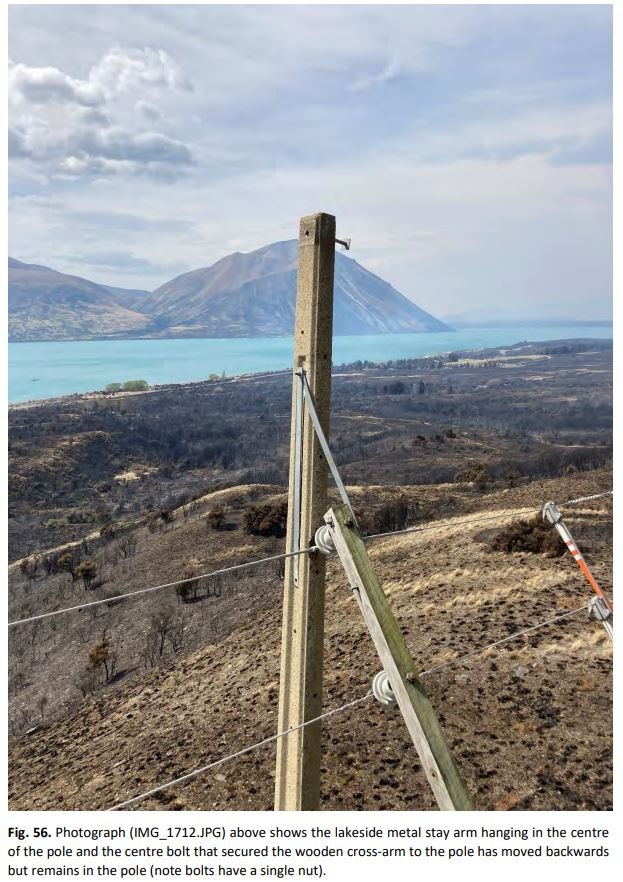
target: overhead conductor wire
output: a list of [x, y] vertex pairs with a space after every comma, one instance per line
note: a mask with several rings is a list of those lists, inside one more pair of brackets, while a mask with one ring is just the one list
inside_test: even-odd
[[[366, 694], [328, 711], [314, 718], [264, 739], [249, 746], [198, 768], [129, 799], [114, 805], [107, 811], [115, 811], [129, 806], [157, 793], [202, 774], [220, 765], [238, 758], [279, 739], [293, 732], [342, 712], [363, 702], [372, 697], [373, 691], [369, 690]], [[588, 608], [586, 604], [571, 611], [559, 614], [551, 618], [530, 627], [514, 633], [506, 637], [457, 658], [446, 661], [420, 672], [421, 678], [442, 669], [462, 662], [519, 637], [556, 622], [569, 618]]]
[[[8, 628], [106, 603], [109, 604], [121, 601], [134, 596], [189, 583], [243, 569], [316, 551], [315, 545], [302, 550], [279, 554], [202, 574], [129, 592], [76, 605], [8, 622]], [[540, 513], [541, 509], [526, 508], [510, 513], [498, 513], [466, 519], [448, 524], [439, 524], [435, 523], [421, 527], [412, 527], [364, 536], [364, 541], [397, 535], [426, 532], [435, 529], [450, 529], [480, 522], [532, 513]], [[607, 492], [581, 497], [562, 503], [562, 507], [613, 495], [613, 490]]]
[[264, 739], [238, 751], [185, 774], [166, 783], [113, 806], [107, 811], [115, 811], [121, 808], [131, 805], [167, 788], [193, 778], [219, 765], [239, 757], [279, 739], [291, 733], [337, 714], [369, 699], [373, 693], [370, 689], [366, 694], [338, 707], [332, 709], [314, 718]]
[[316, 550], [316, 546], [312, 546], [303, 550], [275, 555], [235, 565], [199, 575], [140, 589], [116, 596], [112, 596], [62, 609], [56, 610], [9, 622], [8, 627], [23, 624], [50, 617], [99, 605], [105, 603], [114, 603], [127, 598], [200, 580], [256, 566], [270, 562], [310, 553]]

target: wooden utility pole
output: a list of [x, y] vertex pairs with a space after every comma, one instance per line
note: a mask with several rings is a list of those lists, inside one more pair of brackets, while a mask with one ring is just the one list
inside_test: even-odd
[[[301, 218], [299, 236], [299, 252], [295, 330], [292, 420], [287, 538], [287, 551], [296, 551], [311, 545], [317, 528], [322, 525], [327, 505], [327, 463], [308, 414], [304, 409], [301, 371], [305, 372], [324, 434], [328, 437], [330, 416], [334, 271], [336, 219], [329, 214], [319, 213]], [[324, 624], [325, 560], [323, 555], [313, 553], [287, 559], [285, 573], [279, 714], [278, 731], [286, 730], [321, 715]], [[275, 810], [316, 810], [319, 806], [320, 753], [321, 727], [319, 722], [297, 730], [277, 741]]]
[[438, 719], [416, 671], [414, 662], [371, 563], [349, 507], [343, 505], [327, 511], [324, 519], [329, 527], [332, 539], [371, 636], [393, 692], [417, 751], [424, 771], [440, 809], [445, 810], [473, 810], [473, 805], [458, 768], [445, 741]]

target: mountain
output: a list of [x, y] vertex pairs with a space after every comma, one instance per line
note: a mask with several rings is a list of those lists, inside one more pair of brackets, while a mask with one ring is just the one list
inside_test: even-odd
[[[294, 323], [298, 245], [295, 240], [272, 244], [250, 253], [235, 253], [223, 258], [213, 265], [180, 275], [150, 293], [135, 289], [124, 289], [98, 284], [45, 267], [9, 259], [9, 340], [30, 341], [121, 338], [248, 337], [292, 335]], [[413, 333], [450, 330], [448, 326], [420, 308], [379, 277], [338, 252], [335, 267], [334, 310], [334, 334], [339, 335]]]
[[149, 323], [148, 317], [123, 305], [119, 296], [114, 290], [79, 277], [58, 272], [49, 268], [9, 258], [8, 266], [9, 316], [9, 340], [14, 341], [42, 341], [140, 336]]
[[[288, 335], [292, 333], [294, 322], [298, 244], [295, 240], [270, 244], [252, 253], [233, 253], [213, 265], [180, 275], [165, 284], [136, 304], [136, 308], [152, 316], [153, 325], [149, 336], [176, 337], [220, 337]], [[334, 307], [334, 331], [335, 335], [441, 331], [451, 328], [414, 304], [386, 282], [351, 259], [337, 252], [335, 268]]]
[[106, 285], [101, 285], [101, 287], [108, 291], [120, 305], [132, 310], [136, 307], [139, 302], [149, 294], [149, 291], [144, 289], [129, 289]]

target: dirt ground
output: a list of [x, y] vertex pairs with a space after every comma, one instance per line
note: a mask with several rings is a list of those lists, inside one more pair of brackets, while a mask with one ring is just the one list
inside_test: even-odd
[[[602, 627], [583, 612], [460, 662], [457, 658], [589, 601], [593, 593], [570, 555], [549, 559], [540, 554], [491, 552], [487, 543], [492, 533], [531, 507], [611, 488], [611, 474], [601, 471], [542, 481], [490, 494], [477, 501], [481, 512], [499, 511], [500, 521], [462, 525], [472, 507], [430, 523], [427, 531], [372, 540], [368, 549], [420, 672], [451, 660], [455, 662], [422, 678], [478, 810], [611, 810], [612, 802], [612, 644]], [[213, 610], [228, 604], [238, 612], [234, 628], [160, 667], [142, 671], [9, 739], [9, 807], [14, 810], [105, 809], [274, 734], [277, 729], [282, 588], [273, 579], [258, 601], [256, 583], [242, 581], [211, 600]], [[321, 806], [323, 810], [436, 810], [435, 804], [400, 713], [369, 699], [323, 723]], [[327, 583], [323, 706], [329, 710], [366, 693], [380, 664], [337, 559], [329, 558]], [[138, 810], [273, 809], [275, 742], [135, 804]], [[603, 588], [612, 592], [612, 502], [608, 497], [565, 510], [567, 522]], [[424, 498], [439, 488], [409, 488]], [[113, 612], [131, 611], [131, 605], [117, 604]]]

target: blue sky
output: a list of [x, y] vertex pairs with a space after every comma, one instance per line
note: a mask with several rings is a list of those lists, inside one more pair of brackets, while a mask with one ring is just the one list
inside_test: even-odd
[[9, 13], [10, 185], [10, 255], [115, 285], [153, 289], [180, 272], [210, 264], [231, 251], [248, 251], [277, 240], [297, 237], [298, 216], [323, 209], [337, 215], [339, 233], [353, 239], [352, 256], [439, 317], [465, 314], [580, 318], [608, 318], [612, 299], [611, 10], [606, 6], [12, 6]]

